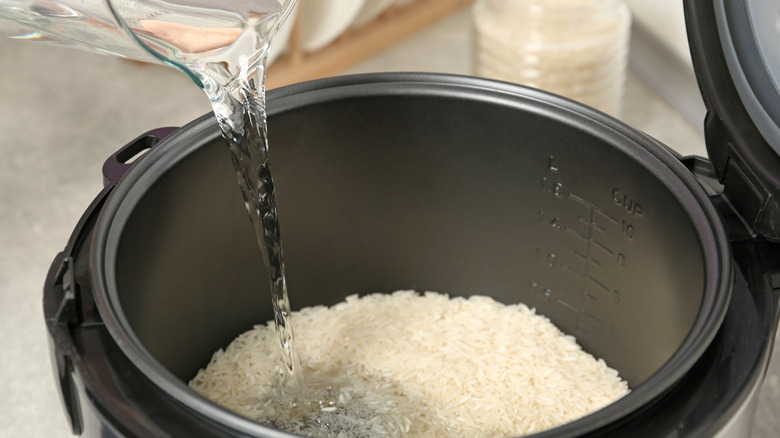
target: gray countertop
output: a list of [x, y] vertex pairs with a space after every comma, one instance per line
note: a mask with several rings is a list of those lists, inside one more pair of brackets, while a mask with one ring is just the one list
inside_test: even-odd
[[[101, 187], [101, 162], [118, 148], [146, 130], [163, 126], [180, 126], [211, 110], [206, 98], [183, 74], [165, 67], [146, 65], [91, 53], [27, 42], [0, 39], [0, 164], [0, 245], [0, 349], [3, 353], [0, 362], [0, 437], [69, 437], [66, 420], [55, 389], [41, 307], [42, 286], [51, 261], [64, 246], [77, 221]], [[468, 18], [465, 12], [454, 15], [350, 69], [348, 73], [372, 71], [407, 70], [469, 74]], [[705, 155], [700, 129], [689, 124], [633, 74], [629, 76], [622, 119], [631, 126], [644, 131], [684, 154]], [[780, 358], [775, 357], [763, 388], [753, 437], [760, 438], [776, 437], [780, 428]]]

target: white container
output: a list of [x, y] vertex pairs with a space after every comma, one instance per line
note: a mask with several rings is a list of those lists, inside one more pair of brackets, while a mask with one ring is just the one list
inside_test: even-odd
[[613, 115], [619, 115], [624, 91], [631, 18], [629, 10], [622, 0], [478, 0], [472, 10], [473, 35], [472, 54], [472, 67], [475, 75], [531, 86], [571, 98]]

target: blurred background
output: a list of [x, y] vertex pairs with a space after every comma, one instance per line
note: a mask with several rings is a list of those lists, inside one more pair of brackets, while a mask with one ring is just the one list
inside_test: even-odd
[[[0, 352], [0, 413], [0, 436], [70, 437], [50, 368], [46, 332], [41, 309], [42, 286], [52, 258], [62, 249], [79, 218], [102, 186], [101, 163], [120, 147], [147, 130], [165, 126], [180, 126], [210, 111], [208, 99], [184, 74], [171, 68], [33, 42], [0, 38], [0, 215]], [[421, 71], [487, 76], [517, 82], [527, 79], [534, 87], [532, 67], [515, 68], [522, 61], [510, 57], [519, 50], [537, 50], [535, 67], [544, 72], [557, 60], [541, 58], [555, 49], [557, 32], [548, 33], [535, 48], [509, 47], [517, 39], [510, 27], [501, 35], [504, 19], [517, 11], [505, 10], [507, 1], [482, 2], [450, 0], [302, 0], [273, 45], [268, 82], [269, 88], [324, 76], [381, 71]], [[579, 31], [605, 35], [605, 40], [569, 59], [571, 65], [582, 60], [583, 65], [566, 73], [586, 78], [579, 90], [569, 90], [574, 98], [589, 99], [587, 80], [606, 80], [612, 87], [599, 102], [611, 102], [603, 109], [633, 127], [649, 134], [683, 155], [706, 155], [701, 127], [704, 112], [688, 54], [682, 6], [678, 0], [605, 2], [606, 12]], [[762, 391], [753, 437], [774, 438], [780, 428], [780, 359], [775, 356]], [[606, 73], [592, 64], [597, 57], [612, 69]], [[604, 50], [591, 59], [588, 50]]]

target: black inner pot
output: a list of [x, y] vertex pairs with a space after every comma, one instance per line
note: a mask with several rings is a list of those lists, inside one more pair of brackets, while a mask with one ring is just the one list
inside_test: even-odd
[[[693, 178], [671, 153], [649, 138], [587, 108], [536, 91], [474, 79], [419, 75], [387, 75], [336, 79], [286, 88], [269, 96], [269, 131], [290, 297], [293, 308], [336, 303], [349, 294], [415, 289], [460, 295], [487, 294], [504, 303], [523, 302], [535, 308], [627, 379], [634, 391], [616, 404], [573, 424], [578, 432], [608, 423], [659, 396], [683, 376], [712, 340], [729, 300], [728, 251], [713, 208]], [[269, 286], [226, 148], [210, 115], [174, 133], [144, 157], [117, 185], [100, 218], [92, 268], [101, 277], [96, 299], [106, 323], [122, 349], [153, 381], [191, 407], [210, 415], [208, 403], [184, 386], [217, 350], [240, 333], [271, 318]], [[223, 421], [254, 431], [243, 420], [215, 409]]]

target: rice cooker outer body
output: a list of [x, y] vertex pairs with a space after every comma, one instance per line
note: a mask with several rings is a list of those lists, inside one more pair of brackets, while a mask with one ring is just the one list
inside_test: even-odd
[[[103, 323], [91, 294], [94, 273], [90, 264], [94, 227], [113, 186], [109, 185], [98, 197], [79, 223], [67, 248], [54, 262], [46, 283], [44, 305], [51, 343], [52, 357], [65, 408], [75, 431], [87, 436], [245, 436], [242, 432], [228, 425], [230, 414], [225, 413], [225, 423], [218, 416], [205, 417], [174, 398], [135, 366]], [[619, 436], [746, 436], [749, 430], [758, 390], [768, 364], [776, 324], [774, 287], [765, 275], [777, 269], [771, 260], [780, 260], [780, 253], [774, 245], [745, 233], [738, 220], [730, 220], [734, 214], [717, 191], [713, 191], [711, 201], [725, 219], [725, 225], [717, 232], [730, 235], [735, 261], [731, 300], [716, 336], [693, 368], [674, 386], [651, 403], [616, 421], [581, 436], [596, 437]], [[181, 129], [187, 132], [214, 132], [214, 120], [208, 115]], [[705, 162], [693, 159], [682, 162], [705, 182], [712, 178]], [[299, 88], [287, 87], [269, 95], [269, 116], [273, 121], [274, 101], [296, 93]], [[410, 82], [432, 79], [424, 76], [402, 75], [393, 77]], [[377, 77], [339, 79], [334, 81], [386, 81], [387, 77]], [[469, 79], [434, 77], [434, 81], [469, 82]], [[605, 119], [617, 129], [626, 129], [618, 122]], [[489, 86], [489, 82], [477, 81], [477, 88]], [[578, 105], [560, 100], [563, 104], [577, 109]], [[637, 132], [637, 137], [659, 145]], [[538, 436], [556, 436], [554, 430]], [[270, 430], [266, 436], [283, 436]]]

